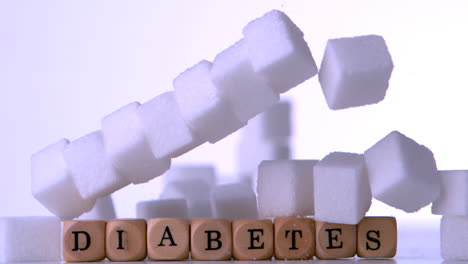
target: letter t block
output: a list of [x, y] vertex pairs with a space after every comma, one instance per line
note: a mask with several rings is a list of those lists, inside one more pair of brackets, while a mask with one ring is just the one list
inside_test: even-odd
[[62, 249], [63, 259], [68, 262], [93, 262], [102, 260], [106, 257], [105, 244], [106, 221], [90, 220], [80, 220], [78, 221], [63, 221], [62, 242]]
[[357, 236], [356, 233], [356, 225], [339, 224], [316, 221], [316, 255], [318, 259], [330, 259], [345, 258], [354, 257], [356, 253]]
[[232, 245], [231, 222], [224, 219], [192, 219], [191, 224], [191, 255], [193, 260], [230, 260], [232, 256]]

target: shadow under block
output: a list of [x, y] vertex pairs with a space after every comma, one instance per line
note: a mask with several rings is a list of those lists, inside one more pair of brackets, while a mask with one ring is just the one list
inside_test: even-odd
[[316, 221], [316, 255], [318, 259], [328, 259], [347, 258], [355, 256], [356, 252], [356, 243], [357, 239], [356, 230], [356, 225], [339, 224]]
[[138, 261], [146, 259], [146, 221], [142, 219], [117, 219], [115, 220], [108, 220], [106, 227], [106, 250], [107, 258], [112, 261]]
[[364, 217], [357, 227], [357, 253], [360, 258], [392, 258], [396, 255], [397, 243], [397, 225], [395, 217]]
[[232, 243], [231, 222], [224, 219], [192, 219], [191, 224], [191, 256], [193, 260], [230, 260], [232, 256]]
[[190, 226], [188, 220], [179, 218], [155, 218], [148, 220], [147, 229], [147, 246], [148, 258], [152, 260], [183, 260], [188, 259], [190, 247]]
[[273, 224], [271, 220], [236, 220], [232, 222], [233, 256], [235, 260], [268, 260], [272, 258], [273, 254], [273, 247], [274, 243], [273, 236]]
[[274, 222], [274, 253], [275, 259], [282, 260], [305, 260], [312, 259], [315, 254], [315, 220], [308, 218], [282, 217], [280, 218], [276, 218]]
[[105, 243], [106, 222], [97, 220], [80, 220], [76, 221], [63, 221], [62, 242], [62, 252], [64, 260], [70, 262], [91, 262], [103, 260], [106, 256]]

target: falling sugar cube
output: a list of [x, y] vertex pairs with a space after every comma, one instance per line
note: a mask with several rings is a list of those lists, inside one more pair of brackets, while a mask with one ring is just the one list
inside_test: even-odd
[[93, 208], [88, 212], [84, 214], [79, 217], [80, 220], [102, 220], [107, 221], [111, 219], [116, 219], [116, 214], [112, 197], [109, 195], [107, 195], [96, 200], [96, 202]]
[[235, 183], [233, 184], [228, 184], [216, 186], [213, 190], [211, 194], [213, 206], [214, 217], [217, 218], [232, 220], [243, 219], [257, 219], [258, 217], [257, 203], [255, 194], [249, 184]]

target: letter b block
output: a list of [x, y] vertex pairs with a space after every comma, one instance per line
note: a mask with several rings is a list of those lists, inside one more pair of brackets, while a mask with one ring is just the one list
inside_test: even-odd
[[230, 260], [232, 255], [232, 242], [231, 225], [230, 221], [223, 219], [192, 219], [191, 224], [191, 255], [193, 260]]
[[233, 250], [233, 257], [237, 260], [268, 260], [272, 258], [273, 254], [273, 223], [269, 220], [236, 220], [232, 222]]
[[397, 241], [397, 225], [395, 217], [364, 217], [357, 227], [357, 253], [360, 258], [392, 258], [396, 255]]
[[147, 244], [148, 258], [152, 260], [183, 260], [187, 259], [189, 255], [190, 239], [190, 230], [189, 223], [186, 219], [170, 218], [154, 218], [149, 220], [148, 221]]
[[339, 224], [316, 221], [316, 254], [317, 258], [322, 259], [332, 259], [353, 257], [356, 253], [356, 244], [357, 240], [356, 229], [356, 225]]
[[289, 260], [305, 260], [312, 259], [315, 253], [315, 223], [313, 219], [307, 218], [285, 217], [276, 218], [274, 223], [275, 241], [275, 249], [274, 251], [275, 259], [282, 260], [286, 259]]
[[62, 235], [62, 249], [63, 259], [68, 262], [93, 262], [102, 260], [106, 257], [105, 244], [105, 239], [106, 221], [83, 220], [78, 221], [64, 221]]
[[119, 219], [115, 220], [108, 220], [106, 228], [106, 250], [107, 258], [112, 261], [139, 261], [146, 258], [146, 221], [142, 219]]

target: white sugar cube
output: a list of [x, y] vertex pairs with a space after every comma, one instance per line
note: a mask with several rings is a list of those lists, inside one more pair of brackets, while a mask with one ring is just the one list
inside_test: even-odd
[[319, 80], [329, 108], [335, 110], [377, 103], [384, 99], [393, 68], [393, 63], [384, 39], [380, 36], [376, 35], [363, 36], [348, 38], [332, 39], [328, 40], [324, 56], [321, 65], [319, 73]]
[[175, 99], [173, 92], [166, 92], [141, 105], [136, 111], [144, 127], [145, 134], [150, 144], [154, 156], [158, 159], [165, 159], [177, 157], [189, 151], [205, 142], [192, 132], [182, 117]]
[[440, 231], [440, 241], [441, 255], [443, 259], [447, 260], [464, 261], [468, 261], [468, 216], [443, 216], [441, 220]]
[[64, 159], [73, 176], [74, 181], [81, 196], [85, 199], [96, 199], [110, 194], [124, 187], [130, 183], [128, 179], [118, 174], [108, 158], [106, 154], [101, 131], [95, 131], [72, 142], [68, 146], [64, 151]]
[[102, 131], [105, 144], [106, 152], [114, 167], [125, 177], [132, 183], [137, 184], [146, 182], [162, 174], [170, 168], [171, 162], [170, 158], [160, 159], [156, 159], [153, 154], [150, 146], [144, 134], [144, 129], [137, 114], [137, 110], [141, 104], [134, 102], [123, 107], [103, 118], [101, 122], [102, 126]]
[[68, 139], [62, 139], [57, 142], [48, 146], [42, 150], [32, 155], [31, 160], [31, 187], [32, 195], [45, 207], [52, 213], [64, 220], [70, 220], [90, 210], [95, 203], [95, 199], [83, 199], [80, 195], [74, 181], [71, 173], [67, 166], [63, 157], [63, 151], [69, 144]]
[[257, 190], [257, 194], [259, 215], [263, 217], [274, 217], [303, 216], [314, 215], [314, 195], [313, 168], [317, 162], [316, 160], [264, 160], [258, 167]]
[[96, 200], [96, 203], [94, 207], [88, 212], [84, 214], [79, 217], [80, 220], [102, 220], [107, 221], [112, 219], [116, 219], [116, 214], [112, 197], [109, 195], [100, 198]]
[[441, 183], [441, 187], [440, 194], [437, 199], [433, 202], [432, 207], [432, 213], [439, 215], [464, 216], [468, 216], [468, 170], [452, 170], [448, 171], [440, 171], [438, 172]]
[[249, 55], [254, 71], [258, 73], [273, 88], [279, 93], [283, 93], [312, 77], [316, 75], [318, 70], [309, 48], [303, 37], [301, 30], [293, 23], [289, 17], [282, 12], [277, 10], [272, 10], [261, 17], [250, 22], [243, 30]]
[[175, 97], [177, 102], [182, 116], [192, 130], [203, 139], [208, 141], [214, 143], [243, 127], [246, 123], [239, 120], [234, 113], [232, 108], [229, 102], [221, 98], [220, 91], [212, 82], [210, 77], [210, 73], [212, 66], [211, 62], [203, 60], [179, 75], [173, 82]]
[[176, 165], [171, 167], [171, 169], [166, 172], [162, 177], [165, 183], [178, 182], [183, 183], [188, 180], [190, 181], [195, 180], [203, 181], [210, 186], [216, 185], [216, 174], [215, 169], [212, 165], [204, 164], [206, 165], [200, 164], [195, 165]]
[[188, 210], [186, 201], [183, 199], [169, 199], [165, 200], [158, 200], [142, 201], [137, 203], [136, 208], [136, 217], [148, 220], [152, 218], [188, 218]]
[[314, 191], [315, 219], [319, 221], [343, 224], [355, 225], [359, 223], [371, 206], [372, 197], [371, 193], [366, 169], [364, 156], [359, 154], [339, 152], [335, 152], [328, 155], [317, 163], [314, 169]]
[[272, 141], [287, 141], [292, 134], [291, 119], [291, 104], [286, 101], [272, 105], [269, 109], [262, 113], [251, 119], [246, 127], [245, 126], [243, 137], [247, 138], [254, 138], [254, 140], [262, 139]]
[[246, 44], [244, 40], [240, 40], [233, 45], [217, 55], [213, 63], [211, 74], [212, 81], [220, 92], [222, 98], [226, 99], [230, 103], [233, 110], [237, 117], [241, 122], [245, 122], [260, 113], [266, 110], [273, 104], [279, 100], [279, 93], [272, 88], [261, 78], [254, 71], [250, 61]]
[[215, 218], [219, 218], [231, 220], [242, 219], [257, 219], [258, 217], [257, 203], [255, 195], [250, 185], [242, 183], [221, 185], [214, 187], [211, 194], [213, 207], [213, 211]]
[[407, 212], [415, 212], [434, 201], [439, 196], [440, 188], [440, 180], [437, 174], [437, 166], [432, 152], [426, 147], [421, 145], [397, 131], [393, 131], [369, 149], [364, 154], [368, 168], [369, 180], [373, 197], [389, 205]]
[[59, 219], [54, 217], [30, 217], [12, 217], [0, 218], [0, 263], [23, 262], [61, 262], [61, 223]]

